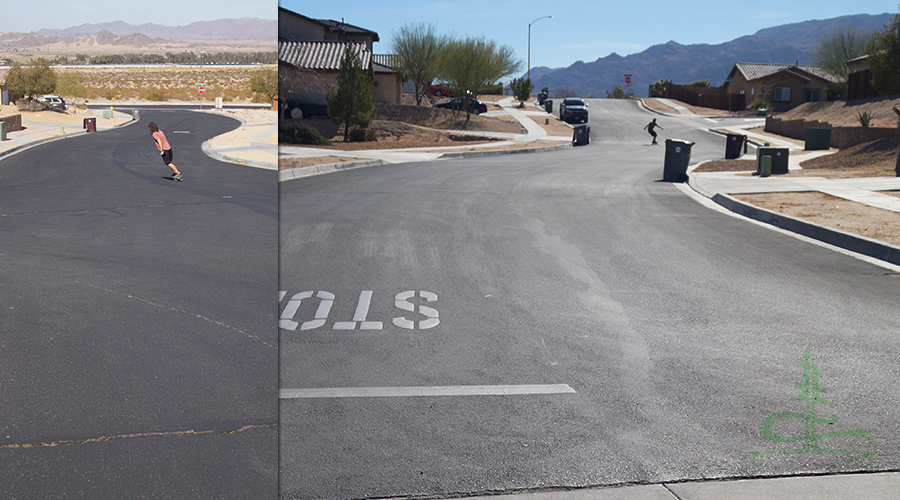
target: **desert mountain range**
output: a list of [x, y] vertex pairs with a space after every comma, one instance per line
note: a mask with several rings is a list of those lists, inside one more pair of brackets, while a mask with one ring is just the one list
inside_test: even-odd
[[632, 75], [631, 89], [643, 97], [648, 96], [650, 84], [662, 79], [671, 79], [678, 84], [687, 84], [699, 80], [707, 80], [714, 86], [720, 86], [734, 65], [739, 62], [750, 63], [812, 64], [815, 45], [823, 34], [840, 27], [852, 27], [862, 31], [880, 30], [894, 18], [891, 14], [870, 15], [861, 14], [822, 20], [814, 20], [766, 28], [748, 36], [743, 36], [721, 44], [701, 44], [683, 45], [674, 41], [652, 46], [642, 52], [623, 57], [614, 53], [591, 62], [578, 61], [566, 67], [558, 68], [540, 67], [531, 69], [531, 76], [537, 90], [547, 86], [552, 94], [560, 89], [569, 89], [582, 96], [604, 97], [615, 85], [625, 85], [624, 74]]
[[141, 53], [152, 53], [190, 51], [227, 51], [236, 52], [277, 50], [277, 20], [268, 20], [256, 18], [241, 18], [192, 23], [186, 26], [168, 27], [149, 23], [136, 26], [120, 21], [98, 24], [86, 24], [60, 30], [43, 29], [36, 32], [24, 33], [10, 32], [0, 33], [0, 54], [19, 55], [28, 54], [48, 56], [77, 53], [101, 54], [134, 52]]

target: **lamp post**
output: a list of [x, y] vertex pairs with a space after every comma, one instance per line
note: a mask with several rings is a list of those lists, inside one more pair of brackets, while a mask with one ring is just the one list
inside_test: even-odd
[[546, 18], [551, 18], [554, 16], [546, 16], [540, 17], [529, 23], [528, 28], [528, 67], [527, 76], [528, 80], [530, 80], [530, 37], [531, 25], [540, 20]]

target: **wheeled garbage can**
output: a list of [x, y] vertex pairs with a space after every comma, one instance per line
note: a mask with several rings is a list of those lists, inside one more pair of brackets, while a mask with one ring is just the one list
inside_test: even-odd
[[688, 141], [673, 139], [666, 139], [666, 146], [663, 181], [670, 182], [684, 182], [688, 180], [687, 172], [687, 168], [690, 162], [691, 154], [691, 149], [694, 143]]

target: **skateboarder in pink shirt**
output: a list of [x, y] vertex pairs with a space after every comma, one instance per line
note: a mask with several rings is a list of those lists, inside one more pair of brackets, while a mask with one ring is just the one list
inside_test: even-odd
[[173, 153], [169, 144], [164, 134], [154, 122], [149, 122], [149, 129], [157, 147], [160, 151], [163, 162], [171, 169], [173, 173], [170, 177], [173, 180], [181, 180], [182, 176], [180, 172], [172, 162], [173, 158]]

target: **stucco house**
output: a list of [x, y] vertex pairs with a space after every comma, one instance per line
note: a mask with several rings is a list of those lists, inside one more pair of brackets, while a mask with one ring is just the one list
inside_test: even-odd
[[830, 83], [843, 83], [843, 78], [834, 76], [818, 66], [763, 63], [736, 63], [729, 74], [723, 88], [727, 92], [743, 94], [748, 104], [760, 98], [770, 102], [775, 111], [786, 111], [806, 102], [827, 101], [827, 90]]
[[[292, 108], [301, 108], [304, 115], [323, 115], [327, 88], [335, 86], [341, 57], [349, 44], [372, 79], [372, 92], [376, 102], [399, 105], [401, 98], [402, 79], [400, 74], [384, 63], [389, 59], [374, 55], [373, 45], [381, 39], [376, 32], [348, 24], [342, 21], [312, 19], [279, 6], [279, 76], [282, 101], [289, 118]], [[299, 116], [295, 109], [292, 116]]]

